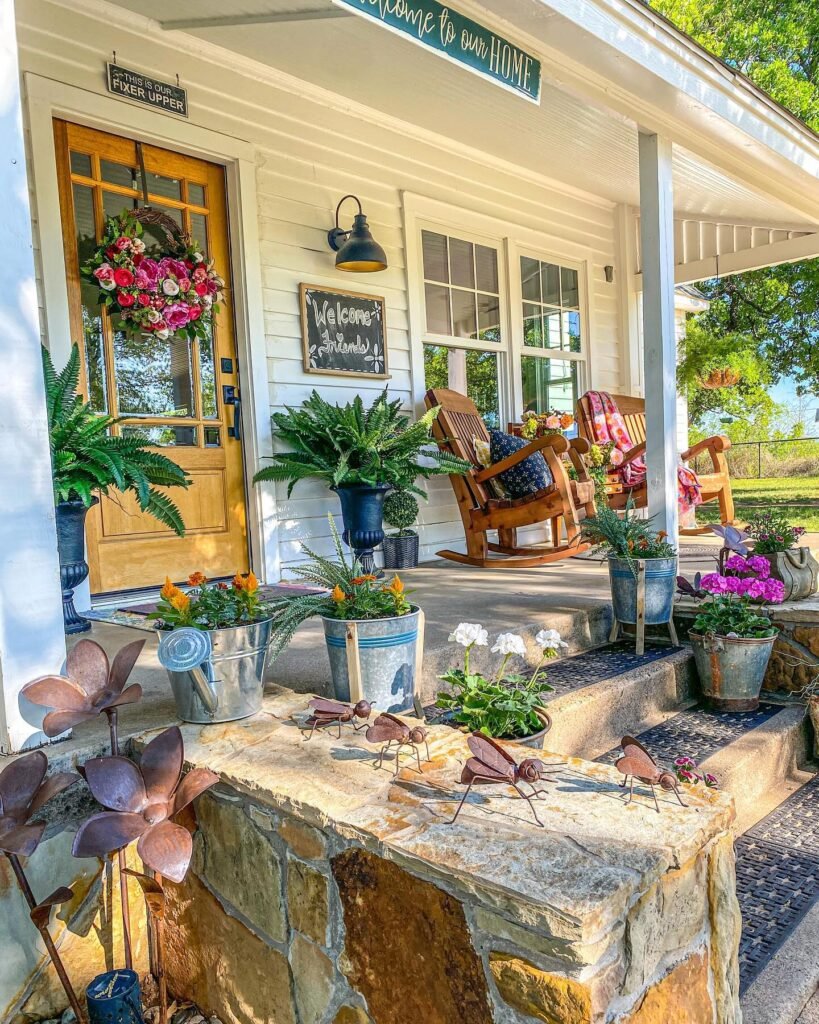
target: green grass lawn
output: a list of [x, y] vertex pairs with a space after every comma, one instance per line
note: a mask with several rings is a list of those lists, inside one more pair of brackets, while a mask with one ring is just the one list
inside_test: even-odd
[[[773, 508], [781, 508], [786, 510], [791, 525], [801, 525], [811, 532], [819, 532], [819, 477], [793, 477], [789, 478], [738, 479], [732, 480], [737, 519], [745, 519], [757, 512]], [[714, 501], [698, 510], [698, 519], [707, 522], [716, 522], [719, 518], [718, 505]]]

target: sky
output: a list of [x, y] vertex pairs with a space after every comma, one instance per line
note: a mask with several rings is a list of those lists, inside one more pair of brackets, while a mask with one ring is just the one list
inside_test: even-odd
[[[795, 382], [789, 378], [784, 378], [771, 389], [771, 397], [778, 403], [793, 408], [797, 403]], [[816, 393], [808, 399], [806, 422], [805, 421], [806, 436], [819, 436], [819, 394]]]

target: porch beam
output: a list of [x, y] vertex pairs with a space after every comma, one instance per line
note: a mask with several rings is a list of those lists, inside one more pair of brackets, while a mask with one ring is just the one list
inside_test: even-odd
[[198, 17], [165, 20], [159, 22], [161, 28], [165, 31], [216, 28], [261, 24], [279, 24], [321, 20], [351, 16], [352, 12], [335, 7], [293, 11], [225, 15], [210, 17]]
[[0, 335], [5, 363], [11, 370], [0, 412], [0, 492], [3, 502], [0, 531], [0, 752], [14, 751], [43, 738], [40, 727], [44, 711], [26, 704], [19, 694], [23, 685], [34, 677], [60, 670], [65, 653], [50, 453], [40, 347], [40, 333], [26, 167], [15, 20], [13, 0], [0, 0], [0, 65], [3, 69], [4, 92], [0, 120], [0, 193], [10, 200], [0, 205], [0, 248], [5, 254], [5, 285], [0, 295]]
[[652, 133], [639, 132], [640, 216], [643, 292], [644, 385], [645, 389], [647, 446], [646, 452], [648, 512], [657, 530], [665, 530], [670, 538], [676, 538], [678, 530], [677, 484], [676, 371], [673, 181], [671, 140]]
[[819, 233], [812, 233], [797, 237], [687, 263], [677, 265], [675, 269], [675, 279], [677, 284], [691, 283], [717, 277], [723, 277], [772, 266], [819, 257]]

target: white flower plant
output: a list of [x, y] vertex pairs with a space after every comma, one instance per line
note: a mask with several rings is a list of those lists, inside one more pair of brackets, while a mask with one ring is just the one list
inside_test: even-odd
[[568, 648], [557, 630], [540, 630], [535, 637], [535, 645], [540, 649], [541, 657], [532, 676], [507, 673], [507, 665], [512, 657], [525, 658], [526, 646], [522, 636], [509, 632], [499, 634], [490, 650], [502, 657], [498, 669], [491, 678], [470, 669], [470, 656], [474, 647], [489, 647], [488, 631], [479, 624], [463, 622], [449, 635], [449, 641], [464, 647], [464, 668], [452, 668], [440, 678], [450, 688], [437, 694], [436, 704], [453, 722], [470, 732], [479, 732], [496, 739], [523, 739], [544, 729], [544, 721], [539, 712], [545, 693], [551, 689], [546, 682], [543, 670], [546, 661], [557, 657], [560, 650]]

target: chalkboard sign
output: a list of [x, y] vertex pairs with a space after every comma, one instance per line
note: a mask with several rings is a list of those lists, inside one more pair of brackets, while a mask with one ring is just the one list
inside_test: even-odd
[[385, 309], [384, 298], [349, 291], [333, 290], [302, 283], [300, 289], [304, 366], [305, 372], [335, 375], [369, 376], [379, 378], [389, 378], [386, 345]]

